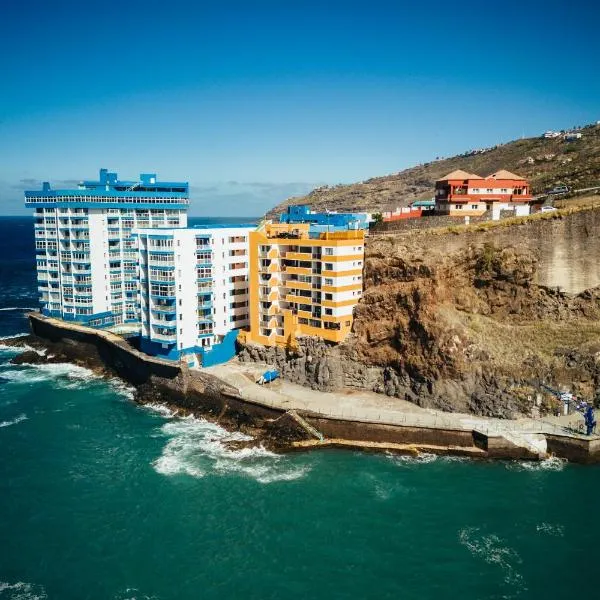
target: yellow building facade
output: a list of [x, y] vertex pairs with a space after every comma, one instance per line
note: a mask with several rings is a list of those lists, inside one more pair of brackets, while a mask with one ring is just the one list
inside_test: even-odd
[[313, 234], [309, 234], [310, 224], [265, 223], [249, 235], [249, 280], [250, 328], [241, 339], [265, 345], [295, 346], [297, 337], [303, 335], [318, 336], [326, 340], [338, 343], [344, 340], [352, 328], [353, 309], [362, 294], [363, 284], [362, 277], [364, 257], [364, 230], [350, 230]]

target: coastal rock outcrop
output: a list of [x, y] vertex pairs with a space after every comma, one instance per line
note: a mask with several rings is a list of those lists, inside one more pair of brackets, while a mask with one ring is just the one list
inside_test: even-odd
[[[327, 391], [344, 388], [364, 389], [408, 400], [424, 407], [506, 418], [533, 411], [540, 381], [572, 391], [587, 398], [595, 398], [600, 387], [600, 287], [573, 294], [536, 283], [540, 257], [522, 237], [533, 233], [514, 230], [514, 242], [498, 244], [490, 234], [471, 235], [457, 246], [455, 233], [372, 237], [366, 247], [364, 276], [365, 290], [354, 312], [353, 333], [339, 347], [311, 337], [300, 338], [297, 350], [246, 345], [241, 348], [239, 360], [265, 363], [277, 367], [285, 379], [319, 390]], [[552, 398], [543, 397], [541, 410], [556, 410]]]

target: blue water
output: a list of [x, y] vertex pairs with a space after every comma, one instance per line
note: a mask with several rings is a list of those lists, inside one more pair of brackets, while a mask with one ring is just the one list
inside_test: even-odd
[[[0, 346], [0, 599], [205, 599], [228, 598], [273, 599], [336, 598], [467, 599], [600, 597], [595, 571], [599, 532], [596, 504], [600, 488], [600, 469], [566, 464], [555, 460], [538, 463], [480, 463], [423, 456], [417, 459], [334, 451], [278, 457], [262, 450], [228, 451], [222, 441], [237, 436], [198, 419], [175, 419], [157, 409], [139, 408], [130, 401], [131, 390], [117, 381], [103, 381], [72, 365], [12, 366], [7, 362], [16, 351]], [[0, 308], [36, 306], [31, 219], [0, 219]], [[20, 310], [0, 310], [0, 336], [25, 331], [26, 324]]]

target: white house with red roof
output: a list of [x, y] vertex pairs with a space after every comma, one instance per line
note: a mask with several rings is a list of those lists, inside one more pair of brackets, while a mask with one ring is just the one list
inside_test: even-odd
[[500, 170], [488, 176], [484, 177], [461, 170], [455, 170], [436, 182], [435, 191], [436, 214], [446, 215], [459, 217], [483, 215], [486, 211], [491, 211], [493, 220], [499, 219], [501, 210], [513, 211], [516, 216], [522, 216], [529, 215], [532, 201], [529, 183], [524, 178], [505, 170]]

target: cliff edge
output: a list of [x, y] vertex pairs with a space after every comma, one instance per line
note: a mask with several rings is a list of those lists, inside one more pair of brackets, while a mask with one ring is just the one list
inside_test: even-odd
[[[365, 250], [365, 291], [356, 308], [352, 335], [338, 347], [310, 338], [302, 338], [299, 351], [248, 346], [242, 350], [241, 360], [258, 360], [277, 365], [285, 377], [316, 389], [331, 390], [345, 387], [367, 389], [410, 400], [421, 406], [500, 417], [531, 413], [539, 382], [570, 389], [585, 398], [595, 398], [600, 392], [600, 287], [572, 293], [543, 283], [552, 276], [552, 257], [542, 255], [555, 238], [565, 240], [565, 227], [574, 238], [586, 237], [597, 239], [600, 232], [600, 210], [595, 209], [492, 230], [472, 228], [468, 233], [444, 232], [419, 232], [370, 238]], [[576, 270], [586, 263], [575, 253], [570, 266], [559, 256], [561, 270]], [[543, 411], [556, 408], [548, 397], [539, 409]], [[544, 277], [539, 272], [542, 262], [545, 266]], [[580, 243], [581, 253], [585, 253], [586, 243]]]

